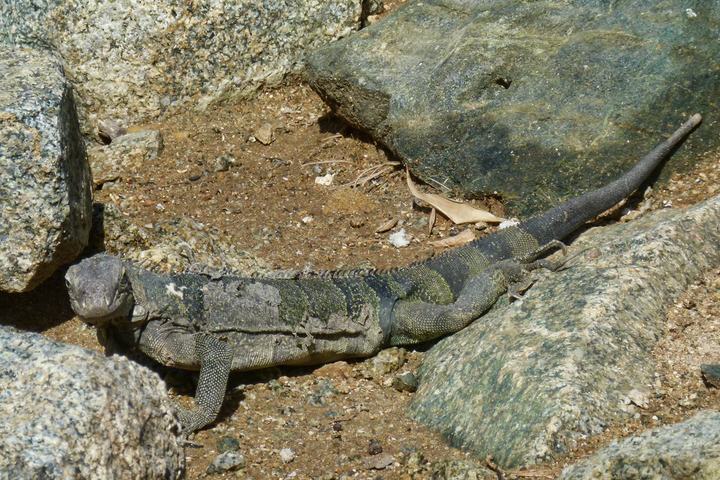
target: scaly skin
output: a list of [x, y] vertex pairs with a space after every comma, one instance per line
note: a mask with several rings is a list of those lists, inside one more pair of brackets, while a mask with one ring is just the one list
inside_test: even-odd
[[537, 258], [593, 217], [609, 208], [636, 190], [702, 120], [697, 113], [615, 182], [567, 202], [527, 221], [427, 260], [402, 268], [381, 272], [312, 274], [286, 278], [247, 278], [231, 276], [216, 278], [200, 274], [157, 275], [104, 253], [87, 259], [69, 269], [66, 276], [72, 307], [78, 315], [115, 340], [135, 346], [152, 358], [171, 367], [200, 371], [194, 409], [179, 413], [186, 432], [192, 432], [214, 421], [220, 409], [230, 370], [242, 371], [278, 365], [298, 365], [317, 364], [342, 358], [371, 356], [384, 346], [418, 343], [458, 331], [484, 314], [513, 283], [520, 281], [524, 273], [543, 265]]

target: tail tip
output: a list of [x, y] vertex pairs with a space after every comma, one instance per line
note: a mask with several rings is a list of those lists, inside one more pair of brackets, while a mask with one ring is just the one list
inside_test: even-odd
[[696, 113], [692, 115], [688, 121], [688, 123], [694, 127], [699, 125], [702, 121], [702, 116], [700, 113]]

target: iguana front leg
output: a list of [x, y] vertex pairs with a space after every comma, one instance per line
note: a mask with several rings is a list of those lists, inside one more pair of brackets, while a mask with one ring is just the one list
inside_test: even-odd
[[225, 395], [232, 362], [232, 352], [226, 343], [210, 335], [202, 334], [195, 334], [195, 351], [200, 364], [199, 377], [194, 401], [195, 407], [191, 409], [180, 409], [178, 414], [185, 433], [190, 433], [200, 429], [214, 421], [219, 413]]
[[453, 303], [445, 304], [435, 304], [409, 298], [398, 300], [393, 309], [392, 328], [390, 343], [394, 345], [419, 343], [459, 331], [491, 308], [498, 298], [505, 293], [511, 284], [518, 281], [524, 273], [525, 265], [514, 260], [505, 260], [495, 264], [480, 274], [469, 279]]
[[214, 421], [219, 413], [225, 394], [233, 357], [232, 351], [225, 342], [212, 335], [200, 333], [193, 333], [174, 327], [171, 323], [149, 322], [142, 333], [140, 340], [140, 348], [148, 355], [166, 365], [186, 369], [196, 369], [199, 365], [199, 378], [194, 401], [195, 405], [192, 409], [179, 409], [179, 417], [185, 434], [196, 431]]

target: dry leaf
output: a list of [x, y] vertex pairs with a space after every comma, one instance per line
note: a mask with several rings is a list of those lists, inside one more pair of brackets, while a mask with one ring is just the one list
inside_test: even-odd
[[428, 235], [432, 234], [432, 230], [434, 226], [436, 219], [436, 209], [432, 208], [429, 219], [428, 226]]
[[454, 236], [445, 238], [440, 240], [429, 242], [432, 246], [440, 248], [461, 246], [474, 240], [475, 236], [471, 229], [467, 229], [462, 232]]
[[398, 223], [398, 219], [396, 217], [385, 222], [379, 226], [375, 229], [375, 233], [382, 233], [386, 232], [390, 230]]
[[419, 199], [424, 201], [443, 213], [452, 221], [456, 224], [475, 223], [480, 221], [498, 223], [503, 221], [504, 219], [496, 216], [486, 211], [475, 208], [469, 205], [453, 201], [436, 194], [429, 194], [419, 191], [410, 178], [409, 171], [406, 174], [408, 187], [412, 195]]

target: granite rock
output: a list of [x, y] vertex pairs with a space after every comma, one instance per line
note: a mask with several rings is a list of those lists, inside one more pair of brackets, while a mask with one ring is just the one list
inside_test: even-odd
[[72, 261], [87, 243], [91, 219], [91, 194], [90, 175], [84, 146], [80, 133], [72, 89], [65, 77], [58, 59], [46, 51], [0, 45], [0, 71], [3, 77], [0, 95], [0, 291], [19, 292], [30, 290], [52, 274], [60, 265]]
[[90, 239], [90, 250], [97, 252], [103, 251], [132, 261], [145, 268], [158, 273], [166, 273], [182, 271], [191, 271], [200, 273], [217, 274], [228, 271], [249, 275], [271, 272], [270, 265], [260, 259], [245, 251], [238, 249], [231, 239], [214, 228], [186, 217], [175, 217], [163, 219], [153, 224], [139, 226], [130, 222], [114, 204], [97, 204], [93, 208], [93, 226]]
[[109, 145], [102, 145], [94, 144], [89, 147], [87, 152], [94, 185], [101, 186], [106, 183], [129, 177], [139, 173], [141, 169], [150, 167], [150, 162], [154, 161], [162, 151], [163, 145], [161, 133], [156, 130], [143, 130], [118, 136]]
[[563, 480], [600, 479], [690, 479], [715, 479], [720, 473], [720, 412], [704, 411], [683, 422], [650, 430], [636, 436], [617, 441], [588, 458], [566, 468], [559, 478]]
[[499, 464], [512, 467], [550, 461], [576, 447], [583, 440], [600, 433], [611, 423], [624, 421], [637, 411], [634, 403], [643, 403], [642, 386], [652, 384], [655, 367], [648, 359], [663, 332], [667, 308], [693, 282], [705, 272], [720, 265], [720, 195], [688, 209], [670, 209], [654, 212], [631, 222], [590, 230], [579, 237], [568, 253], [577, 254], [561, 272], [538, 272], [534, 286], [520, 300], [508, 305], [504, 298], [495, 308], [462, 331], [437, 343], [428, 353], [419, 372], [420, 385], [410, 405], [411, 416], [443, 433], [454, 445], [471, 450], [482, 457], [490, 453]]
[[496, 480], [499, 476], [488, 468], [472, 461], [460, 460], [450, 460], [446, 461], [435, 462], [431, 466], [431, 478], [434, 480]]
[[0, 2], [0, 42], [47, 46], [59, 54], [78, 94], [84, 133], [96, 132], [99, 121], [121, 119], [128, 124], [157, 117], [163, 112], [191, 105], [204, 106], [230, 96], [249, 94], [260, 85], [276, 84], [285, 74], [298, 70], [306, 48], [318, 47], [359, 27], [362, 14], [361, 0], [243, 0], [235, 2], [160, 0], [120, 0], [109, 2], [98, 0], [49, 0], [40, 2]]
[[499, 192], [513, 214], [529, 215], [557, 205], [563, 200], [602, 185], [620, 174], [693, 112], [700, 111], [708, 120], [663, 172], [674, 171], [720, 143], [717, 133], [719, 105], [706, 99], [720, 97], [717, 32], [720, 28], [720, 3], [716, 0], [649, 0], [609, 3], [604, 0], [546, 0], [529, 2], [446, 0], [409, 1], [378, 23], [316, 51], [307, 62], [309, 82], [336, 112], [351, 124], [368, 132], [406, 163], [412, 172], [431, 185], [448, 187], [469, 196]]
[[226, 451], [216, 456], [206, 470], [207, 474], [215, 474], [225, 472], [234, 471], [243, 468], [245, 465], [245, 459], [243, 455], [236, 451]]
[[185, 462], [184, 452], [177, 434], [179, 428], [162, 382], [156, 374], [119, 356], [106, 357], [82, 348], [54, 342], [38, 334], [22, 332], [0, 325], [0, 419], [0, 479], [61, 478], [86, 479], [172, 479], [181, 477]]

